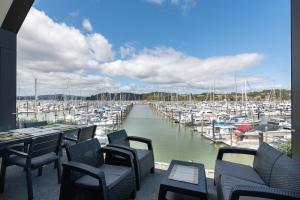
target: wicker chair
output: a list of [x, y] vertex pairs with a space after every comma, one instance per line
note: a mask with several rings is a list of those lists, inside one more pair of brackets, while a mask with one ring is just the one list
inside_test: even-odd
[[[283, 200], [300, 199], [300, 164], [267, 144], [263, 143], [258, 150], [247, 149], [243, 148], [220, 148], [218, 153], [215, 170], [215, 184], [217, 185], [218, 199], [221, 200], [232, 200], [245, 199], [249, 200], [262, 199], [278, 199]], [[222, 160], [223, 156], [226, 153], [245, 154], [254, 155], [253, 167]]]
[[[136, 176], [136, 182], [137, 190], [141, 189], [140, 188], [141, 182], [144, 176], [148, 174], [149, 172], [154, 173], [154, 156], [153, 152], [152, 141], [149, 139], [133, 136], [128, 136], [125, 130], [120, 130], [115, 132], [114, 132], [107, 135], [108, 136], [109, 146], [122, 149], [128, 151], [132, 153], [134, 157], [135, 170]], [[130, 147], [130, 142], [128, 141], [135, 141], [147, 144], [148, 149], [135, 149]], [[120, 163], [122, 163], [122, 160], [119, 160]], [[116, 161], [119, 158], [115, 158]]]
[[33, 127], [43, 126], [47, 125], [47, 121], [38, 121], [36, 122], [27, 122], [23, 124], [24, 128], [28, 128]]
[[[133, 157], [131, 153], [119, 149], [108, 147], [101, 148], [99, 141], [96, 139], [91, 139], [66, 148], [69, 162], [63, 164], [63, 169], [62, 182], [60, 192], [60, 200], [82, 200], [87, 199], [91, 200], [95, 199], [110, 200], [118, 200], [127, 199], [130, 197], [135, 198], [136, 193], [135, 184]], [[114, 154], [123, 158], [126, 162], [122, 165], [114, 165], [111, 158]], [[103, 155], [103, 154], [105, 154], [105, 160]]]
[[60, 150], [61, 139], [62, 135], [61, 133], [58, 133], [49, 135], [42, 136], [31, 139], [27, 152], [18, 151], [14, 149], [6, 149], [7, 152], [3, 158], [2, 162], [1, 171], [1, 187], [0, 191], [3, 192], [4, 188], [6, 169], [8, 166], [13, 165], [19, 166], [25, 169], [26, 173], [27, 182], [28, 198], [29, 200], [33, 199], [32, 179], [31, 172], [33, 170], [38, 169], [40, 170], [45, 165], [55, 162], [57, 169], [57, 173], [58, 183], [60, 183], [61, 172], [60, 163], [60, 157], [58, 154]]
[[64, 139], [62, 147], [68, 148], [66, 147], [85, 141], [94, 138], [97, 126], [95, 125], [92, 126], [83, 127], [79, 129], [77, 129], [76, 131], [72, 131], [71, 133], [64, 134], [66, 135], [62, 138]]

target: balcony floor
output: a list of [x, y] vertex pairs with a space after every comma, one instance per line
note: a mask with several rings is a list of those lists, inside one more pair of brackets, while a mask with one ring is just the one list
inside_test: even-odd
[[[53, 164], [45, 167], [44, 166], [43, 175], [39, 177], [37, 175], [37, 170], [32, 171], [33, 190], [34, 194], [34, 199], [43, 200], [59, 200], [59, 190], [60, 186], [57, 182], [56, 170], [53, 169]], [[21, 167], [12, 166], [7, 168], [5, 190], [3, 194], [0, 194], [0, 200], [22, 200], [27, 199], [26, 178], [25, 173]], [[164, 175], [166, 166], [159, 165], [155, 166], [158, 168], [154, 174], [149, 174], [142, 183], [141, 190], [137, 192], [136, 200], [157, 200], [160, 182]], [[215, 189], [212, 178], [207, 178], [207, 181], [209, 193], [209, 200], [213, 200], [217, 199]], [[184, 197], [176, 196], [172, 194], [168, 194], [168, 199], [196, 199], [194, 198], [188, 198]]]

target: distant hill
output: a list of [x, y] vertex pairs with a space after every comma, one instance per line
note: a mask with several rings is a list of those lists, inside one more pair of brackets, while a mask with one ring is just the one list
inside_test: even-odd
[[[38, 98], [40, 100], [64, 100], [64, 98], [69, 99], [86, 99], [86, 97], [78, 96], [69, 95], [59, 94], [56, 94], [52, 95], [39, 95]], [[17, 100], [34, 100], [35, 98], [35, 96], [19, 96], [18, 95]]]
[[[208, 101], [213, 99], [216, 101], [221, 101], [225, 100], [230, 101], [235, 101], [237, 97], [238, 102], [246, 98], [249, 100], [255, 101], [272, 100], [270, 101], [281, 100], [291, 100], [291, 90], [287, 90], [283, 89], [279, 90], [267, 90], [248, 92], [245, 98], [245, 94], [232, 92], [228, 93], [217, 93], [213, 94], [211, 93], [189, 94], [181, 94], [161, 92], [154, 92], [139, 94], [126, 92], [118, 93], [101, 93], [89, 96], [89, 97], [76, 96], [59, 94], [53, 95], [42, 95], [38, 96], [38, 100], [64, 100], [64, 98], [68, 99], [68, 100], [72, 99], [83, 100], [107, 100], [105, 101], [114, 100], [116, 101], [121, 100], [134, 101], [138, 100], [153, 101], [190, 101], [188, 100], [197, 101]], [[34, 100], [34, 96], [20, 96], [16, 98], [19, 100]]]

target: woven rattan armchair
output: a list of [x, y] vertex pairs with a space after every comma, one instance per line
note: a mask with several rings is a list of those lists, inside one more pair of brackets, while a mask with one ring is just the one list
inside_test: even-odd
[[83, 127], [69, 133], [65, 134], [63, 138], [63, 142], [62, 147], [66, 148], [69, 146], [85, 141], [91, 139], [95, 137], [95, 134], [97, 126], [96, 125], [92, 125], [92, 126]]
[[[22, 167], [26, 171], [26, 175], [28, 196], [29, 200], [33, 199], [32, 178], [31, 171], [37, 169], [41, 170], [43, 166], [51, 163], [55, 163], [57, 172], [58, 183], [60, 183], [61, 172], [60, 161], [60, 156], [58, 155], [60, 151], [60, 147], [62, 134], [60, 133], [57, 133], [49, 135], [41, 136], [31, 139], [26, 152], [20, 151], [13, 149], [7, 149], [2, 161], [1, 169], [0, 182], [1, 180], [0, 186], [1, 184], [0, 192], [4, 192], [4, 185], [5, 181], [6, 169], [9, 166], [14, 165]], [[39, 171], [40, 176], [42, 171]]]
[[[268, 199], [272, 199], [289, 200], [300, 199], [300, 164], [286, 155], [280, 152], [264, 142], [257, 150], [242, 148], [232, 148], [230, 147], [220, 148], [218, 154], [215, 169], [215, 183], [217, 186], [218, 200], [236, 200], [245, 198], [248, 200], [254, 200], [259, 198]], [[223, 155], [228, 153], [241, 154], [245, 154], [254, 156], [253, 166], [249, 166], [230, 162], [223, 160]]]
[[[128, 151], [132, 153], [134, 157], [134, 163], [135, 167], [136, 179], [137, 190], [139, 190], [143, 177], [149, 173], [154, 173], [154, 156], [153, 152], [152, 141], [149, 139], [133, 136], [128, 136], [125, 130], [120, 130], [111, 133], [106, 136], [108, 136], [109, 146], [122, 149]], [[137, 149], [130, 147], [130, 141], [134, 141], [142, 143], [144, 143], [147, 145], [147, 149]], [[122, 160], [119, 161], [122, 162]]]
[[[119, 200], [131, 198], [135, 198], [136, 193], [135, 182], [135, 177], [133, 161], [133, 157], [131, 153], [119, 149], [108, 147], [101, 148], [99, 141], [96, 139], [92, 139], [74, 145], [67, 148], [67, 153], [69, 162], [63, 164], [63, 172], [60, 193], [60, 200], [83, 200], [87, 199], [91, 200], [95, 199], [110, 200]], [[123, 165], [115, 165], [111, 159], [114, 155], [124, 159]]]

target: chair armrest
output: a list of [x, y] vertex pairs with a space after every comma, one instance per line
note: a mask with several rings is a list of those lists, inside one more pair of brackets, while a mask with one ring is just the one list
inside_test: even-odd
[[105, 176], [104, 172], [99, 169], [89, 165], [82, 163], [71, 161], [62, 164], [63, 168], [62, 180], [60, 192], [60, 199], [70, 199], [73, 195], [69, 193], [74, 190], [73, 186], [73, 182], [71, 172], [72, 170], [80, 173], [86, 175], [90, 176], [97, 179], [99, 182], [99, 186], [97, 190], [98, 190], [100, 196], [98, 197], [101, 199], [106, 200], [108, 199], [106, 183]]
[[110, 143], [112, 144], [109, 144], [105, 147], [111, 147], [120, 149], [128, 151], [132, 153], [135, 159], [137, 155], [137, 153], [135, 149], [124, 145], [116, 144]]
[[66, 136], [64, 136], [63, 139], [65, 140], [74, 141], [72, 142], [77, 142], [77, 139]]
[[111, 146], [108, 146], [101, 148], [101, 152], [106, 154], [106, 156], [119, 156], [125, 159], [128, 166], [132, 167], [134, 171], [134, 165], [133, 163], [134, 157], [132, 153], [126, 150], [120, 149], [121, 148], [116, 148]]
[[86, 164], [73, 161], [68, 161], [70, 162], [63, 163], [62, 166], [67, 169], [73, 170], [81, 173], [87, 175], [91, 176], [99, 180], [100, 181], [105, 181], [105, 177], [104, 172], [99, 169], [92, 166]]
[[222, 160], [224, 154], [227, 153], [241, 154], [256, 155], [256, 153], [257, 151], [253, 149], [245, 148], [229, 147], [221, 147], [223, 148], [219, 148], [218, 154], [217, 156], [217, 160]]
[[[137, 151], [134, 149], [124, 145], [114, 144], [108, 144], [105, 148], [111, 147], [110, 148], [118, 149], [131, 153], [133, 157], [133, 164], [130, 165], [133, 166], [134, 171], [136, 172], [135, 176], [137, 175], [140, 170], [140, 168], [138, 160]], [[122, 165], [123, 163], [124, 162], [119, 160], [121, 159], [116, 159], [111, 156], [107, 157], [106, 158], [106, 162], [108, 161], [114, 164]], [[138, 183], [137, 183], [138, 185], [140, 184]], [[124, 165], [126, 162], [125, 160], [125, 162]], [[109, 160], [110, 159], [112, 160]], [[128, 163], [127, 164], [128, 166]]]
[[153, 149], [152, 144], [152, 140], [146, 138], [134, 136], [129, 136], [126, 138], [130, 141], [135, 141], [147, 144], [148, 146], [148, 150], [152, 150]]
[[263, 187], [253, 186], [236, 186], [232, 189], [231, 194], [231, 195], [229, 199], [234, 200], [240, 200], [238, 199], [242, 196], [247, 196], [265, 198], [272, 199], [289, 200], [293, 199], [294, 200], [300, 200], [300, 193], [280, 189], [276, 188], [267, 187], [261, 186]]
[[9, 148], [5, 150], [7, 151], [6, 152], [10, 154], [13, 154], [19, 156], [23, 158], [27, 158], [28, 156], [28, 154], [24, 152]]

